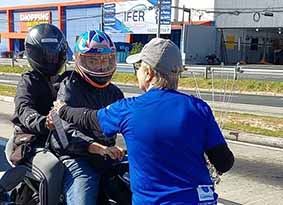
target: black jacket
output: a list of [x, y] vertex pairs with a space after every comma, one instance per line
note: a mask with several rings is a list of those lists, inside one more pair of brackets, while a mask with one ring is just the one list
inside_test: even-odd
[[[81, 77], [77, 72], [73, 72], [70, 76], [63, 80], [60, 86], [58, 93], [57, 99], [59, 99], [74, 107], [83, 107], [93, 109], [99, 109], [105, 107], [114, 102], [120, 99], [124, 98], [124, 96], [120, 89], [116, 86], [110, 83], [108, 86], [102, 89], [96, 88], [92, 86], [84, 80]], [[97, 142], [106, 146], [110, 146], [115, 144], [116, 135], [109, 139], [105, 139], [100, 132], [94, 130], [88, 129], [79, 129], [73, 124], [68, 123], [63, 120], [63, 125], [69, 144], [66, 150], [63, 149], [59, 138], [55, 133], [52, 137], [51, 144], [53, 148], [59, 156], [72, 156], [72, 157], [88, 155], [88, 147], [91, 142]]]
[[[25, 133], [30, 133], [35, 135], [36, 137], [34, 144], [38, 146], [43, 146], [50, 131], [45, 127], [46, 116], [49, 112], [52, 106], [53, 106], [53, 102], [56, 98], [56, 89], [53, 83], [44, 76], [35, 70], [22, 74], [17, 86], [16, 95], [14, 99], [15, 106], [15, 110], [14, 114], [12, 118], [12, 122], [17, 126], [21, 128]], [[62, 80], [59, 76], [56, 82]]]

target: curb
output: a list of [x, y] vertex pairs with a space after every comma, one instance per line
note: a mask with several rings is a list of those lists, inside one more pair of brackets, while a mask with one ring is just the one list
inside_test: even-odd
[[[265, 136], [252, 134], [250, 133], [242, 133], [234, 132], [226, 130], [223, 130], [223, 134], [224, 134], [226, 140], [229, 140], [237, 142], [243, 142], [251, 144], [260, 145], [268, 147], [278, 148], [283, 150], [283, 139], [272, 137]], [[5, 146], [7, 141], [8, 141], [8, 138], [6, 138], [0, 137], [0, 146]]]
[[0, 101], [8, 102], [13, 103], [14, 101], [14, 97], [6, 96], [1, 96], [0, 94]]
[[278, 148], [283, 149], [283, 138], [277, 137], [266, 136], [255, 134], [242, 132], [226, 130], [224, 130], [222, 131], [225, 137], [225, 139], [228, 139], [233, 141], [250, 143], [251, 144], [261, 145], [265, 146]]
[[0, 75], [7, 76], [12, 76], [19, 77], [22, 75], [19, 73], [10, 73], [4, 72], [0, 72]]
[[[267, 146], [267, 147], [271, 147], [278, 148], [283, 150], [283, 139], [272, 137], [265, 136], [261, 135], [257, 135], [249, 133], [240, 132], [225, 130], [223, 130], [223, 134], [224, 134], [226, 140], [229, 140], [237, 142], [243, 142], [251, 144]], [[0, 146], [5, 146], [8, 140], [8, 138], [6, 138], [0, 137]]]

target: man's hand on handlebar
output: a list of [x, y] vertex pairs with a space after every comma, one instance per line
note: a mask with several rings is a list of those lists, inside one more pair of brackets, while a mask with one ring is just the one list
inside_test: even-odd
[[95, 154], [99, 154], [103, 156], [108, 156], [114, 160], [119, 159], [117, 160], [122, 160], [125, 154], [125, 150], [118, 146], [113, 146], [109, 147], [93, 142], [93, 143], [89, 145], [88, 150], [91, 153]]

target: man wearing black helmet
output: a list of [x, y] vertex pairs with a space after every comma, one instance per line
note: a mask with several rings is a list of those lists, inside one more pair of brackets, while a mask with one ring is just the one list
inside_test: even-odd
[[10, 159], [14, 165], [23, 164], [27, 165], [34, 176], [40, 183], [40, 191], [39, 198], [40, 204], [50, 204], [54, 205], [58, 203], [61, 189], [61, 179], [64, 171], [63, 166], [53, 154], [43, 149], [48, 142], [50, 131], [53, 128], [52, 125], [47, 123], [46, 118], [52, 106], [52, 102], [56, 99], [56, 90], [54, 86], [55, 79], [58, 78], [58, 74], [65, 63], [66, 59], [67, 43], [63, 33], [55, 26], [50, 24], [41, 24], [32, 28], [27, 35], [25, 42], [25, 50], [27, 58], [32, 70], [22, 74], [18, 84], [15, 99], [15, 111], [12, 121], [15, 126], [15, 131], [13, 139], [14, 147]]

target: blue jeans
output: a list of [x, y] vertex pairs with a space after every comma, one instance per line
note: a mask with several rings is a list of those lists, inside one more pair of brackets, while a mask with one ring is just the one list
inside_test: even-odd
[[73, 159], [65, 160], [64, 163], [66, 167], [66, 170], [64, 174], [64, 192], [66, 197], [66, 201], [67, 205], [96, 205], [97, 195], [98, 193], [100, 176], [90, 165], [87, 160], [81, 158], [79, 159]]

